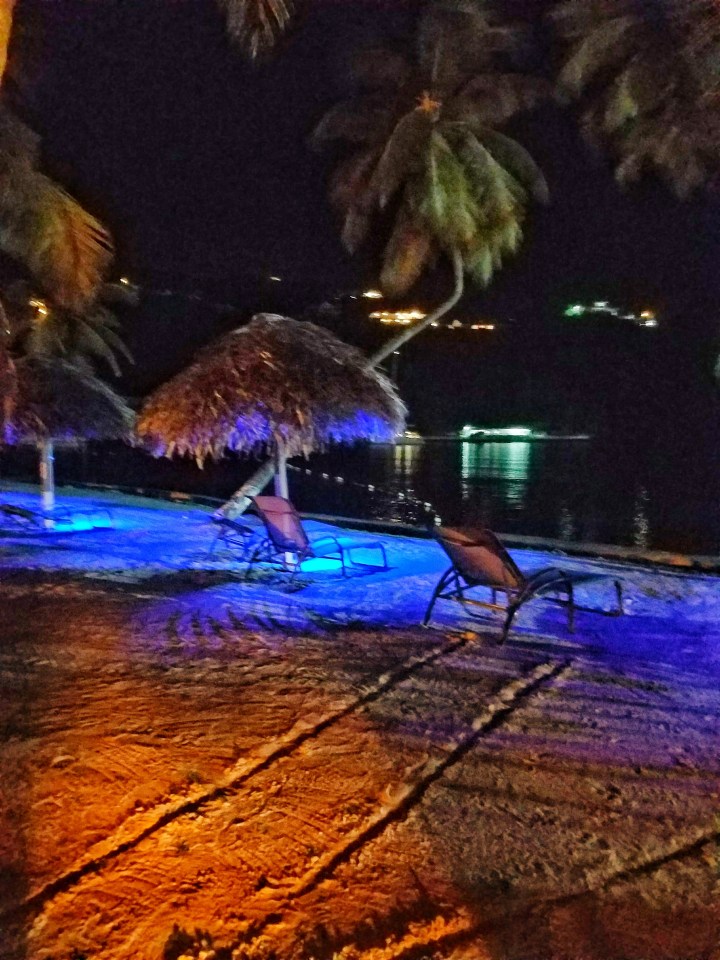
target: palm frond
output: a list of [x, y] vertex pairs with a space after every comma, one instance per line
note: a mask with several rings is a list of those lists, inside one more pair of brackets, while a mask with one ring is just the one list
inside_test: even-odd
[[338, 212], [344, 215], [353, 207], [368, 211], [373, 207], [373, 198], [370, 192], [370, 184], [373, 172], [380, 155], [380, 151], [377, 147], [353, 154], [340, 163], [333, 175], [330, 183], [329, 194], [330, 203]]
[[25, 251], [24, 261], [59, 305], [74, 309], [81, 309], [91, 302], [97, 294], [113, 256], [113, 245], [109, 234], [100, 222], [77, 203], [75, 199], [42, 174], [35, 176], [35, 207], [31, 210], [34, 229], [22, 233], [18, 238]]
[[372, 223], [372, 215], [353, 206], [347, 213], [345, 217], [341, 234], [341, 241], [346, 250], [351, 254], [356, 252], [367, 238], [369, 234]]
[[466, 249], [471, 246], [483, 215], [476, 195], [467, 176], [465, 167], [439, 130], [434, 130], [431, 136], [428, 161], [420, 200], [417, 206], [418, 212], [440, 245], [447, 249], [452, 248]]
[[537, 202], [544, 204], [549, 203], [549, 190], [545, 176], [529, 152], [517, 141], [497, 131], [485, 130], [478, 138], [499, 164], [512, 174], [515, 179], [520, 183]]
[[429, 232], [413, 219], [406, 206], [399, 215], [390, 239], [384, 251], [380, 285], [385, 294], [390, 297], [399, 297], [408, 292], [417, 281], [433, 255], [433, 242]]
[[628, 15], [618, 17], [597, 25], [579, 44], [561, 70], [559, 80], [561, 88], [577, 98], [589, 84], [601, 73], [620, 66], [632, 52], [637, 41], [638, 23], [635, 17]]
[[72, 197], [37, 169], [39, 147], [37, 136], [5, 109], [0, 109], [0, 249], [24, 263], [42, 286], [58, 303], [71, 308], [81, 308], [93, 300], [97, 293], [113, 254], [112, 242], [107, 230]]
[[720, 154], [720, 73], [718, 57], [720, 46], [720, 8], [708, 0], [663, 0], [649, 4], [628, 0], [573, 0], [562, 5], [556, 17], [561, 33], [571, 41], [571, 55], [561, 74], [561, 82], [576, 95], [585, 94], [582, 123], [586, 138], [596, 146], [609, 146], [617, 158], [616, 177], [622, 184], [634, 181], [644, 169], [657, 171], [680, 196], [686, 196], [710, 177]]
[[107, 334], [113, 331], [105, 331], [104, 337], [92, 325], [82, 318], [78, 318], [77, 328], [77, 337], [84, 347], [80, 353], [89, 359], [95, 357], [105, 362], [116, 377], [120, 377], [121, 371], [114, 352], [107, 340]]
[[395, 127], [377, 164], [370, 183], [370, 192], [376, 197], [381, 208], [385, 207], [394, 194], [410, 175], [422, 168], [428, 144], [432, 131], [435, 118], [428, 110], [418, 107], [402, 117]]
[[325, 114], [312, 133], [310, 139], [311, 147], [321, 148], [330, 140], [344, 140], [350, 143], [365, 144], [373, 144], [382, 143], [387, 134], [392, 128], [392, 115], [388, 110], [387, 103], [372, 95], [343, 100], [334, 106]]
[[512, 46], [514, 33], [508, 28], [493, 28], [479, 3], [472, 0], [440, 0], [429, 6], [418, 26], [417, 55], [420, 72], [433, 91], [448, 94], [454, 93], [461, 83], [470, 76], [486, 68], [498, 50], [505, 50]]
[[11, 112], [4, 108], [0, 108], [0, 168], [3, 172], [7, 169], [16, 167], [36, 169], [39, 163], [40, 151], [40, 138], [35, 132]]
[[350, 65], [350, 77], [353, 83], [357, 88], [367, 91], [396, 91], [406, 85], [410, 80], [412, 72], [412, 67], [405, 56], [401, 53], [382, 48], [371, 47], [356, 52], [352, 57]]
[[542, 102], [550, 97], [552, 90], [550, 84], [540, 78], [510, 73], [488, 72], [473, 78], [464, 86], [447, 111], [448, 117], [487, 126], [496, 126], [501, 125], [518, 114], [535, 108]]
[[240, 44], [252, 59], [256, 59], [271, 50], [275, 45], [279, 36], [286, 28], [292, 16], [294, 8], [294, 0], [216, 0], [225, 14], [228, 34], [232, 40]]

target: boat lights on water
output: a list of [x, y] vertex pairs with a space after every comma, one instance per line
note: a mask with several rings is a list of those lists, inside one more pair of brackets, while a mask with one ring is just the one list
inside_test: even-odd
[[482, 428], [471, 425], [465, 425], [461, 430], [459, 434], [460, 438], [465, 440], [469, 439], [482, 438], [494, 439], [501, 438], [524, 439], [533, 439], [548, 436], [544, 431], [536, 431], [530, 427], [518, 426], [491, 428]]

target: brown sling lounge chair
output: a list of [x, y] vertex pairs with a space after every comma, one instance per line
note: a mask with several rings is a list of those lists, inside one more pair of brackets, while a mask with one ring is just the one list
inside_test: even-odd
[[222, 543], [225, 547], [238, 554], [238, 560], [243, 561], [249, 557], [256, 535], [254, 530], [248, 525], [237, 520], [226, 517], [219, 512], [211, 516], [211, 521], [217, 528], [217, 534], [210, 547], [207, 556], [212, 557], [219, 543]]
[[[503, 643], [506, 639], [514, 617], [522, 605], [537, 597], [566, 607], [568, 612], [568, 630], [573, 633], [575, 611], [579, 610], [617, 617], [623, 613], [621, 581], [603, 574], [579, 573], [548, 567], [526, 576], [522, 573], [498, 538], [486, 528], [440, 528], [435, 529], [435, 535], [453, 563], [443, 574], [434, 590], [423, 621], [424, 626], [429, 622], [434, 605], [438, 599], [451, 599], [461, 602], [472, 616], [471, 606], [476, 606], [504, 612], [506, 616], [499, 643]], [[597, 608], [580, 606], [575, 603], [574, 586], [613, 578], [618, 608], [608, 611]], [[491, 596], [490, 602], [468, 597], [466, 593], [479, 587], [489, 588]], [[497, 593], [505, 595], [505, 603], [497, 603]]]
[[[288, 500], [277, 496], [260, 496], [252, 498], [257, 513], [264, 525], [267, 537], [250, 555], [248, 573], [255, 562], [278, 562], [283, 569], [292, 571], [292, 581], [304, 560], [311, 558], [328, 558], [338, 560], [341, 566], [342, 575], [346, 576], [348, 567], [387, 571], [388, 567], [384, 545], [381, 541], [330, 534], [322, 534], [316, 537], [309, 537], [295, 508]], [[382, 558], [382, 564], [359, 563], [353, 559], [353, 550], [378, 550]]]

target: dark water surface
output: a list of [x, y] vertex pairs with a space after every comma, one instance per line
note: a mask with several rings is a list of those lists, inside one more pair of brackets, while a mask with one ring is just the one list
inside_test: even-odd
[[653, 442], [617, 445], [594, 442], [497, 442], [481, 443], [429, 441], [419, 445], [374, 447], [326, 455], [315, 462], [329, 472], [334, 470], [430, 503], [446, 523], [484, 523], [498, 530], [575, 541], [603, 542], [694, 553], [720, 554], [720, 458], [717, 450]]
[[[603, 542], [700, 554], [720, 554], [720, 445], [653, 437], [623, 442], [574, 441], [473, 443], [456, 441], [429, 441], [415, 445], [381, 445], [339, 449], [303, 462], [290, 475], [291, 495], [301, 510], [367, 518], [387, 518], [417, 523], [433, 522], [436, 513], [444, 523], [486, 524], [497, 530], [574, 541]], [[86, 451], [58, 451], [56, 461], [57, 482], [83, 481], [183, 491], [226, 498], [255, 467], [254, 461], [232, 457], [201, 470], [188, 461], [155, 460], [121, 445], [93, 445]], [[4, 476], [34, 477], [35, 453], [30, 449], [3, 455], [0, 465]]]

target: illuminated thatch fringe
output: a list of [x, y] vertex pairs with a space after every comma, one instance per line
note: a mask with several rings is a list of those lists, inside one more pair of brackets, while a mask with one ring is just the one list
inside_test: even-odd
[[246, 325], [203, 349], [193, 364], [155, 392], [146, 402], [138, 418], [137, 433], [143, 445], [157, 456], [175, 453], [192, 456], [200, 465], [207, 457], [220, 458], [226, 450], [256, 454], [274, 448], [280, 441], [288, 456], [307, 454], [335, 442], [351, 442], [362, 439], [380, 441], [393, 439], [404, 426], [405, 409], [388, 378], [368, 367], [363, 353], [339, 341], [334, 335], [314, 325], [271, 314], [258, 314]]
[[9, 444], [54, 440], [68, 442], [95, 439], [126, 439], [131, 434], [134, 414], [111, 388], [90, 374], [64, 361], [56, 359], [23, 359], [16, 362], [17, 392], [10, 416], [4, 427], [4, 441]]

